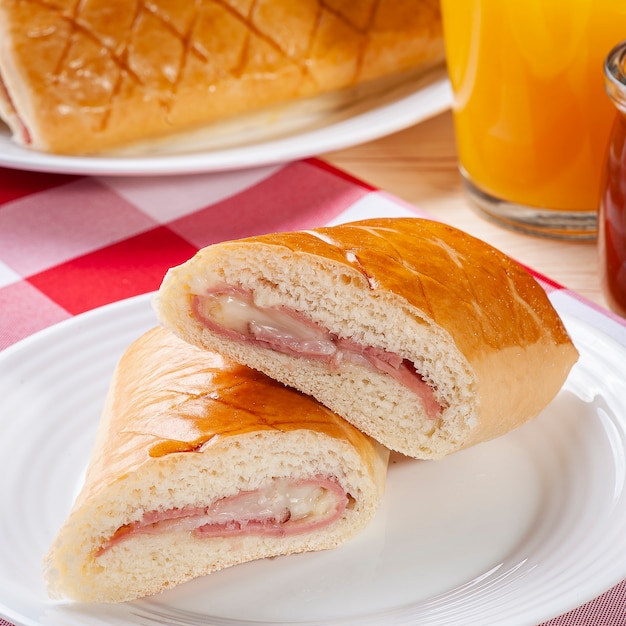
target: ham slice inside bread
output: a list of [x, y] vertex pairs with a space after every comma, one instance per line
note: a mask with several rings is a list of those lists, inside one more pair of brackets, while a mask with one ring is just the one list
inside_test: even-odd
[[97, 552], [98, 556], [116, 544], [139, 534], [156, 534], [182, 530], [191, 532], [197, 537], [223, 537], [247, 534], [274, 536], [283, 536], [320, 529], [334, 522], [341, 516], [349, 502], [350, 498], [335, 480], [320, 477], [292, 481], [284, 478], [271, 480], [261, 488], [220, 499], [206, 507], [188, 506], [161, 511], [145, 512], [139, 521], [121, 527]]
[[197, 317], [210, 329], [234, 340], [258, 342], [272, 350], [302, 358], [320, 360], [339, 370], [342, 361], [346, 359], [361, 365], [389, 375], [417, 395], [427, 416], [435, 420], [442, 412], [442, 405], [437, 399], [433, 390], [416, 370], [414, 364], [401, 356], [373, 346], [365, 346], [347, 338], [341, 338], [311, 321], [304, 315], [284, 307], [277, 308], [256, 306], [251, 293], [229, 287], [218, 287], [203, 295], [196, 296], [192, 304]]

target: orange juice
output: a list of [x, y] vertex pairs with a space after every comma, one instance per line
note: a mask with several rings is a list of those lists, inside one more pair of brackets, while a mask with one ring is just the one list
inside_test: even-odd
[[626, 0], [442, 0], [448, 69], [455, 97], [453, 110], [460, 163], [465, 175], [477, 188], [496, 198], [529, 207], [572, 212], [595, 212], [598, 208], [606, 148], [614, 116], [614, 107], [605, 93], [603, 81], [603, 62], [609, 50], [626, 37]]

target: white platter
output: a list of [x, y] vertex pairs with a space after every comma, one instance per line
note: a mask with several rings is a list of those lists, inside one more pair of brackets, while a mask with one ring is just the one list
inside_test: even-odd
[[497, 440], [460, 452], [440, 462], [420, 462], [393, 456], [384, 504], [374, 521], [361, 535], [338, 549], [249, 563], [190, 582], [153, 598], [112, 606], [54, 603], [45, 596], [39, 563], [79, 488], [112, 369], [127, 344], [155, 323], [148, 296], [141, 296], [78, 316], [22, 341], [0, 354], [0, 456], [4, 473], [0, 485], [0, 616], [27, 626], [194, 625], [214, 626], [323, 625], [533, 626], [589, 600], [626, 577], [626, 401], [622, 376], [626, 349], [603, 333], [568, 315], [562, 315], [582, 356], [556, 400], [533, 422]]
[[205, 129], [135, 146], [131, 149], [96, 156], [78, 157], [46, 154], [23, 148], [13, 143], [8, 129], [0, 123], [0, 166], [26, 170], [89, 175], [161, 175], [233, 170], [285, 162], [316, 155], [372, 140], [403, 129], [446, 110], [451, 105], [451, 91], [444, 67], [438, 67], [426, 73], [353, 89], [349, 95], [331, 94], [222, 122]]

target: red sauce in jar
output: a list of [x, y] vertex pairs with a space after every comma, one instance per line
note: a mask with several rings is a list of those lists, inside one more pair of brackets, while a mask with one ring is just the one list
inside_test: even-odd
[[600, 268], [604, 293], [610, 308], [626, 318], [626, 42], [622, 42], [610, 52], [605, 63], [605, 83], [608, 95], [616, 106], [617, 110], [607, 154], [606, 171], [599, 210], [598, 227], [598, 243], [600, 258]]
[[602, 278], [605, 296], [610, 307], [621, 315], [626, 316], [626, 116], [618, 113], [615, 122], [607, 159], [607, 174], [601, 201], [599, 220], [599, 247]]

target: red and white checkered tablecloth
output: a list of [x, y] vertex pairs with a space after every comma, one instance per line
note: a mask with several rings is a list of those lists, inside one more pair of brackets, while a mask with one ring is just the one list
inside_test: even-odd
[[[376, 216], [424, 215], [419, 209], [355, 179], [315, 158], [288, 164], [234, 172], [157, 178], [127, 177], [88, 177], [26, 172], [0, 168], [0, 350], [44, 328], [101, 305], [157, 289], [166, 270], [192, 256], [198, 248], [223, 240], [276, 231], [300, 229]], [[626, 626], [626, 580], [596, 599], [563, 616], [547, 621], [544, 626]], [[606, 331], [626, 346], [626, 326], [613, 316], [539, 275], [543, 285], [565, 308]], [[1, 618], [0, 626], [11, 626]]]

